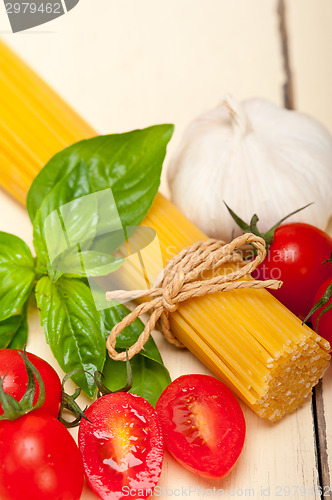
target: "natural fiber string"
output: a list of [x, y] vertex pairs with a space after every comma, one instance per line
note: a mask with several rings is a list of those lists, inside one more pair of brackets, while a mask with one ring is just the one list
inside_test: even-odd
[[[210, 239], [198, 242], [184, 249], [169, 261], [168, 265], [164, 269], [160, 278], [153, 288], [145, 290], [127, 291], [120, 290], [106, 293], [107, 300], [113, 300], [136, 299], [146, 297], [148, 301], [141, 303], [120, 322], [114, 326], [107, 340], [106, 345], [110, 357], [115, 360], [126, 360], [125, 352], [119, 353], [115, 350], [116, 339], [119, 334], [139, 316], [152, 310], [151, 315], [136, 343], [128, 349], [129, 360], [142, 349], [158, 321], [162, 332], [169, 342], [180, 347], [184, 346], [175, 338], [170, 329], [169, 315], [177, 310], [180, 303], [194, 297], [198, 297], [218, 292], [246, 288], [260, 289], [265, 288], [277, 289], [282, 285], [282, 281], [272, 280], [261, 281], [257, 280], [242, 280], [247, 276], [263, 261], [266, 255], [265, 240], [251, 233], [247, 233], [234, 239], [231, 243], [227, 244], [219, 240]], [[241, 269], [227, 274], [222, 274], [206, 279], [199, 279], [207, 271], [214, 270], [230, 262], [241, 263]], [[256, 247], [257, 253], [255, 259], [247, 263], [243, 261], [240, 254], [237, 250], [248, 243]]]

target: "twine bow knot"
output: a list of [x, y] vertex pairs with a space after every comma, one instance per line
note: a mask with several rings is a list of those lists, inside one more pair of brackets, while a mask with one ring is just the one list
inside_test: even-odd
[[[277, 289], [283, 284], [279, 280], [267, 280], [263, 281], [250, 279], [248, 275], [263, 261], [266, 255], [265, 240], [251, 233], [247, 233], [226, 244], [220, 240], [210, 239], [203, 241], [197, 242], [183, 250], [171, 259], [152, 288], [146, 290], [126, 291], [122, 290], [106, 292], [106, 297], [109, 301], [113, 300], [136, 299], [144, 297], [151, 299], [140, 304], [119, 323], [114, 326], [107, 340], [106, 345], [110, 357], [115, 360], [126, 360], [125, 352], [119, 353], [115, 350], [116, 339], [126, 326], [130, 325], [136, 318], [149, 311], [153, 311], [143, 331], [135, 344], [128, 349], [129, 360], [141, 350], [158, 321], [162, 332], [169, 342], [179, 347], [184, 347], [171, 332], [169, 316], [177, 310], [181, 302], [188, 299], [222, 291], [228, 291], [245, 288], [266, 288]], [[254, 260], [245, 263], [237, 250], [248, 243], [256, 248], [257, 254]], [[216, 270], [229, 263], [237, 263], [241, 268], [233, 272], [212, 274]], [[210, 275], [207, 279], [203, 279], [206, 272]]]
[[177, 273], [176, 278], [177, 279], [173, 279], [164, 287], [162, 295], [162, 305], [165, 310], [169, 313], [175, 312], [178, 308], [179, 304], [176, 300], [176, 298], [181, 290], [185, 281], [185, 275], [182, 269]]

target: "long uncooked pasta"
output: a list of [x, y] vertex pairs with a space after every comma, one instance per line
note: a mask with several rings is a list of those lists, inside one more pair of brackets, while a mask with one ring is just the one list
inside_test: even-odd
[[[172, 315], [171, 324], [174, 333], [193, 353], [259, 415], [273, 421], [292, 411], [310, 395], [312, 388], [322, 376], [329, 363], [329, 343], [320, 338], [282, 305], [268, 291], [245, 289], [211, 295], [187, 301]], [[48, 87], [44, 82], [4, 45], [0, 41], [0, 65], [1, 69], [0, 88], [0, 184], [19, 201], [25, 203], [26, 194], [34, 177], [51, 156], [64, 147], [78, 140], [92, 136], [96, 133]], [[165, 263], [177, 252], [196, 241], [206, 239], [205, 235], [183, 216], [168, 200], [158, 193], [152, 208], [143, 223], [156, 231]]]
[[73, 142], [96, 135], [95, 131], [86, 123], [48, 86], [18, 57], [0, 41], [0, 166], [1, 184], [19, 201], [25, 204], [26, 195], [32, 181], [44, 164], [57, 152]]

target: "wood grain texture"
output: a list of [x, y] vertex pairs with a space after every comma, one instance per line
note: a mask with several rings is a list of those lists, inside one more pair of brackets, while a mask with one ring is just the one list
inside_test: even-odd
[[[89, 122], [102, 133], [119, 132], [160, 122], [174, 122], [177, 128], [169, 150], [169, 156], [178, 143], [185, 127], [193, 117], [218, 103], [224, 93], [229, 92], [240, 99], [261, 95], [282, 105], [283, 99], [282, 87], [285, 80], [277, 14], [278, 1], [254, 0], [170, 0], [166, 3], [149, 0], [100, 0], [96, 2], [82, 0], [72, 12], [49, 25], [50, 33], [41, 28], [36, 30], [37, 34], [3, 35], [4, 39], [21, 55]], [[204, 494], [220, 497], [271, 498], [285, 497], [319, 499], [319, 475], [315, 455], [314, 422], [309, 401], [294, 414], [273, 425], [259, 419], [253, 412], [244, 407], [247, 426], [247, 437], [244, 451], [236, 467], [228, 477], [218, 482], [203, 480], [186, 471], [167, 455], [160, 484], [162, 497], [180, 496], [200, 500]], [[311, 0], [284, 1], [288, 10], [290, 56], [294, 70], [294, 98], [299, 109], [313, 114], [332, 127], [332, 111], [330, 70], [324, 66], [329, 59], [330, 21], [330, 0], [319, 0], [321, 9]], [[32, 244], [31, 225], [25, 212], [4, 193], [0, 193], [0, 230], [14, 232]], [[157, 331], [155, 337], [173, 378], [184, 373], [209, 373], [189, 352], [178, 351], [165, 343]], [[28, 348], [49, 360], [60, 371], [45, 341], [36, 312], [30, 315], [30, 335]], [[330, 370], [323, 383], [323, 403], [325, 414], [329, 470], [332, 471], [332, 383]], [[86, 487], [82, 500], [91, 500], [96, 498]], [[164, 180], [161, 188], [167, 195], [167, 187]], [[0, 29], [5, 23], [0, 12]]]
[[331, 492], [331, 481], [329, 461], [328, 436], [327, 431], [327, 426], [328, 412], [326, 415], [325, 400], [325, 393], [323, 387], [323, 380], [321, 380], [314, 389], [313, 410], [315, 425], [316, 444], [317, 462], [319, 473], [320, 484], [325, 492]]
[[290, 54], [294, 79], [294, 90], [297, 109], [311, 115], [320, 121], [332, 132], [332, 66], [330, 50], [332, 41], [332, 3], [328, 0], [285, 0], [288, 12], [289, 44]]
[[[322, 381], [322, 385], [320, 401], [321, 407], [321, 413], [325, 422], [326, 427], [322, 437], [323, 442], [322, 446], [326, 445], [326, 452], [324, 449], [322, 454], [323, 464], [323, 469], [322, 474], [324, 483], [325, 491], [331, 495], [327, 498], [332, 498], [332, 481], [331, 477], [332, 471], [332, 404], [332, 370], [331, 365]], [[321, 422], [322, 428], [324, 422]]]
[[[332, 38], [331, 24], [332, 20], [332, 3], [326, 0], [315, 2], [308, 0], [295, 0], [289, 1], [285, 0], [287, 8], [287, 21], [289, 33], [289, 52], [292, 63], [293, 87], [296, 98], [296, 106], [300, 111], [310, 114], [326, 126], [330, 133], [332, 133], [332, 63], [330, 53]], [[322, 381], [315, 390], [316, 402], [316, 433], [320, 473], [323, 491], [328, 499], [332, 497], [331, 483], [332, 461], [332, 375], [330, 367]], [[332, 219], [328, 231], [332, 236]]]
[[289, 49], [289, 42], [287, 17], [288, 13], [285, 0], [278, 0], [278, 8], [279, 26], [280, 38], [282, 53], [283, 64], [285, 81], [283, 85], [283, 97], [284, 107], [288, 109], [295, 109], [293, 79], [292, 72]]

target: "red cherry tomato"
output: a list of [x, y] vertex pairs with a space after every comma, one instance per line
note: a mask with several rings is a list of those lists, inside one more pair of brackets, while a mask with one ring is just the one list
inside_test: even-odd
[[213, 377], [205, 375], [184, 375], [173, 381], [162, 393], [157, 403], [156, 408], [162, 425], [165, 443], [169, 451], [182, 465], [195, 473], [207, 478], [220, 478], [226, 475], [233, 467], [237, 461], [243, 448], [245, 436], [245, 422], [242, 410], [235, 396], [222, 382]]
[[151, 495], [159, 479], [163, 457], [163, 448], [162, 431], [156, 411], [148, 402], [139, 396], [129, 393], [115, 393], [103, 396], [92, 403], [85, 413], [90, 422], [84, 419], [81, 420], [79, 430], [79, 446], [88, 483], [101, 499], [146, 498]]
[[[320, 318], [317, 325], [318, 318], [321, 313], [327, 306], [331, 306], [332, 302], [332, 297], [325, 306], [323, 306], [314, 313], [313, 314], [311, 319], [313, 329], [322, 337], [328, 341], [332, 345], [332, 309], [324, 313]], [[322, 297], [328, 287], [332, 282], [332, 278], [330, 278], [324, 282], [318, 290], [315, 296], [313, 305], [315, 305]]]
[[269, 249], [266, 259], [251, 275], [256, 279], [278, 279], [283, 281], [283, 286], [277, 290], [269, 290], [273, 295], [296, 315], [303, 320], [310, 311], [315, 294], [322, 283], [332, 275], [332, 268], [328, 263], [321, 265], [324, 261], [329, 259], [332, 251], [332, 238], [322, 231], [313, 226], [302, 223], [294, 223], [278, 227], [274, 234], [274, 239]]
[[38, 410], [30, 413], [13, 421], [5, 420], [0, 422], [0, 455], [1, 459], [0, 476], [0, 500], [78, 500], [82, 492], [84, 480], [84, 473], [79, 450], [74, 440], [66, 428], [55, 418]]
[[[22, 398], [26, 390], [28, 382], [28, 378], [24, 362], [18, 350], [14, 349], [0, 349], [0, 377], [5, 377], [3, 383], [4, 391], [12, 396], [18, 401]], [[34, 365], [40, 374], [45, 386], [45, 400], [42, 407], [43, 411], [57, 417], [59, 413], [61, 402], [61, 393], [62, 391], [61, 382], [56, 372], [51, 365], [39, 357], [31, 353], [27, 353], [27, 357]], [[34, 399], [34, 404], [36, 403], [39, 395], [39, 385], [35, 376], [36, 386], [36, 393]], [[4, 413], [0, 403], [0, 414]]]

